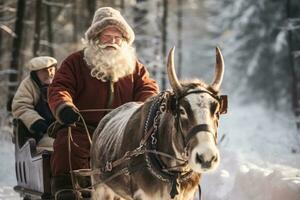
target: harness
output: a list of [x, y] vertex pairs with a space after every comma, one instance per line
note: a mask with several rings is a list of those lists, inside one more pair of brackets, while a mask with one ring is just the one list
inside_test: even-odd
[[188, 132], [186, 138], [183, 133], [182, 126], [180, 118], [180, 110], [179, 105], [180, 107], [179, 101], [185, 97], [191, 94], [200, 94], [204, 93], [208, 94], [215, 99], [216, 99], [220, 106], [220, 108], [218, 112], [218, 116], [221, 114], [226, 114], [227, 112], [227, 96], [225, 95], [221, 95], [219, 96], [209, 91], [205, 90], [192, 90], [178, 96], [174, 96], [171, 103], [171, 111], [172, 109], [174, 116], [175, 114], [176, 126], [177, 132], [179, 132], [182, 138], [185, 147], [187, 147], [189, 140], [196, 134], [201, 131], [205, 131], [211, 133], [213, 136], [216, 145], [217, 143], [217, 134], [211, 126], [207, 124], [199, 124], [195, 126]]
[[[227, 109], [227, 96], [218, 96], [206, 90], [193, 90], [179, 96], [175, 95], [169, 91], [162, 92], [159, 94], [151, 105], [145, 123], [144, 132], [144, 136], [140, 142], [139, 147], [131, 151], [126, 152], [123, 157], [114, 161], [108, 161], [104, 166], [94, 170], [86, 169], [73, 170], [74, 176], [85, 176], [98, 175], [102, 177], [106, 177], [105, 180], [101, 179], [101, 183], [106, 183], [118, 176], [132, 173], [134, 171], [130, 164], [138, 157], [143, 155], [148, 169], [153, 176], [164, 182], [167, 182], [171, 184], [170, 196], [173, 198], [178, 194], [180, 182], [181, 183], [188, 180], [192, 176], [193, 172], [191, 169], [187, 171], [176, 170], [175, 168], [186, 167], [189, 162], [185, 159], [181, 159], [157, 150], [157, 144], [159, 132], [158, 128], [160, 123], [161, 114], [168, 110], [171, 111], [175, 118], [176, 128], [176, 132], [180, 134], [184, 143], [185, 151], [187, 151], [187, 144], [192, 137], [200, 131], [205, 131], [209, 132], [213, 135], [216, 143], [217, 135], [213, 130], [215, 130], [207, 124], [200, 124], [195, 126], [188, 132], [187, 136], [184, 136], [180, 118], [179, 101], [183, 98], [190, 94], [201, 93], [207, 93], [218, 101], [221, 107], [220, 114], [226, 113]], [[175, 160], [182, 163], [176, 166], [168, 167], [164, 164], [160, 157], [160, 156]], [[74, 179], [74, 190], [79, 191], [85, 190], [88, 188], [81, 188]], [[113, 174], [112, 173], [116, 167], [123, 167]], [[201, 200], [201, 189], [199, 184], [199, 196]], [[96, 183], [89, 188], [91, 189], [100, 183]]]
[[[156, 150], [158, 131], [157, 127], [158, 127], [160, 119], [160, 114], [166, 110], [166, 99], [170, 105], [168, 109], [172, 112], [175, 118], [176, 130], [180, 135], [184, 144], [185, 149], [184, 155], [187, 155], [187, 151], [188, 143], [192, 137], [201, 131], [205, 131], [212, 134], [215, 142], [217, 145], [217, 134], [211, 126], [207, 124], [200, 124], [195, 126], [188, 132], [187, 136], [184, 136], [181, 123], [180, 116], [179, 101], [190, 94], [194, 94], [207, 93], [218, 101], [220, 105], [220, 113], [226, 113], [227, 109], [227, 96], [218, 96], [208, 91], [204, 90], [193, 90], [182, 94], [179, 96], [174, 95], [169, 92], [166, 92], [165, 99], [161, 101], [161, 104], [156, 106], [156, 108], [150, 108], [150, 112], [149, 112], [145, 127], [145, 130], [147, 130], [147, 126], [150, 121], [151, 124], [151, 119], [153, 119], [153, 114], [156, 113], [153, 125], [154, 129], [151, 135], [151, 140], [148, 140], [147, 147], [152, 150]], [[158, 154], [150, 154], [146, 153], [145, 155], [147, 166], [149, 170], [155, 177], [164, 182], [167, 182], [171, 184], [171, 188], [170, 195], [172, 199], [178, 194], [179, 188], [179, 184], [191, 178], [193, 172], [191, 169], [188, 171], [173, 170], [179, 167], [187, 166], [187, 160], [183, 160], [183, 164], [171, 167], [167, 167], [161, 160]], [[199, 184], [199, 198], [201, 198], [201, 189]], [[155, 107], [155, 103], [151, 104]]]
[[[171, 189], [170, 194], [171, 198], [174, 198], [178, 193], [179, 187], [179, 183], [183, 182], [187, 180], [191, 177], [193, 171], [192, 170], [186, 171], [175, 170], [177, 169], [175, 168], [187, 166], [187, 161], [183, 160], [179, 160], [183, 163], [182, 164], [175, 166], [171, 167], [167, 167], [163, 161], [160, 158], [158, 154], [152, 154], [146, 153], [145, 158], [148, 170], [150, 171], [153, 176], [160, 180], [171, 184]], [[153, 124], [154, 129], [151, 135], [151, 140], [150, 138], [147, 142], [147, 149], [154, 150], [154, 152], [157, 148], [158, 137], [159, 133], [158, 128], [160, 121], [160, 116], [165, 110], [165, 102], [162, 103], [162, 104], [153, 109], [149, 112], [148, 119], [152, 119], [150, 118], [149, 117], [152, 113], [156, 113]], [[147, 129], [147, 126], [145, 126], [145, 129]]]

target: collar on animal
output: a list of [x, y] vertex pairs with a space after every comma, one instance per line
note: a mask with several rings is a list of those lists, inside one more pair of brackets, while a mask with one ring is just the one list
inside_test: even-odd
[[[192, 170], [186, 171], [175, 170], [176, 168], [188, 165], [186, 160], [182, 165], [171, 167], [167, 167], [165, 163], [160, 158], [159, 154], [145, 153], [145, 158], [147, 166], [152, 175], [153, 175], [157, 178], [162, 181], [171, 183], [171, 188], [170, 195], [173, 199], [178, 193], [179, 187], [179, 183], [185, 181], [190, 178], [193, 172]], [[146, 143], [146, 148], [151, 151], [156, 151], [157, 148], [156, 143], [157, 145], [158, 128], [160, 121], [160, 116], [166, 109], [168, 98], [170, 98], [170, 92], [166, 91], [168, 92], [161, 93], [158, 97], [153, 103], [150, 108], [145, 125], [145, 133], [149, 133], [150, 128], [153, 127], [153, 131], [151, 131], [151, 135], [145, 135]], [[152, 139], [147, 139], [150, 138]]]

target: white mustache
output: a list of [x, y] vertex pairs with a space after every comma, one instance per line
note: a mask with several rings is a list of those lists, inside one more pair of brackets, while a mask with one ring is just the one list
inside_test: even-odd
[[112, 47], [118, 50], [120, 49], [120, 46], [116, 44], [98, 44], [98, 47], [102, 49], [104, 49], [108, 47]]

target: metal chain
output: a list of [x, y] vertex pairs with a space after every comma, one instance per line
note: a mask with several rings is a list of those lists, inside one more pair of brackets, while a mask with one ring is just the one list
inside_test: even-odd
[[148, 130], [149, 122], [151, 118], [151, 116], [153, 109], [155, 109], [156, 106], [160, 101], [161, 100], [164, 93], [160, 93], [158, 97], [157, 97], [155, 102], [153, 103], [152, 104], [149, 110], [147, 118], [145, 122], [145, 124], [144, 133], [146, 134]]
[[160, 103], [159, 108], [156, 113], [155, 118], [154, 116], [154, 121], [153, 125], [154, 129], [152, 134], [151, 135], [151, 142], [154, 146], [157, 142], [157, 138], [155, 137], [155, 133], [156, 134], [158, 130], [161, 117], [161, 114], [166, 111], [168, 92], [167, 90], [166, 92], [162, 93], [159, 103]]

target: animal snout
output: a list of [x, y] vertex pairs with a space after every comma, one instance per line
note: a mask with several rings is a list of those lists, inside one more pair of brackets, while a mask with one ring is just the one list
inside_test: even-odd
[[193, 150], [192, 148], [190, 156], [191, 155], [189, 159], [189, 164], [192, 169], [197, 172], [200, 173], [211, 171], [215, 170], [219, 164], [220, 157], [218, 149], [214, 146], [211, 146], [211, 144], [203, 144], [196, 146]]
[[203, 154], [196, 153], [195, 163], [196, 161], [196, 163], [201, 165], [203, 169], [204, 168], [211, 168], [212, 164], [218, 161], [218, 156], [216, 155], [211, 156], [211, 158], [207, 160], [205, 158]]

